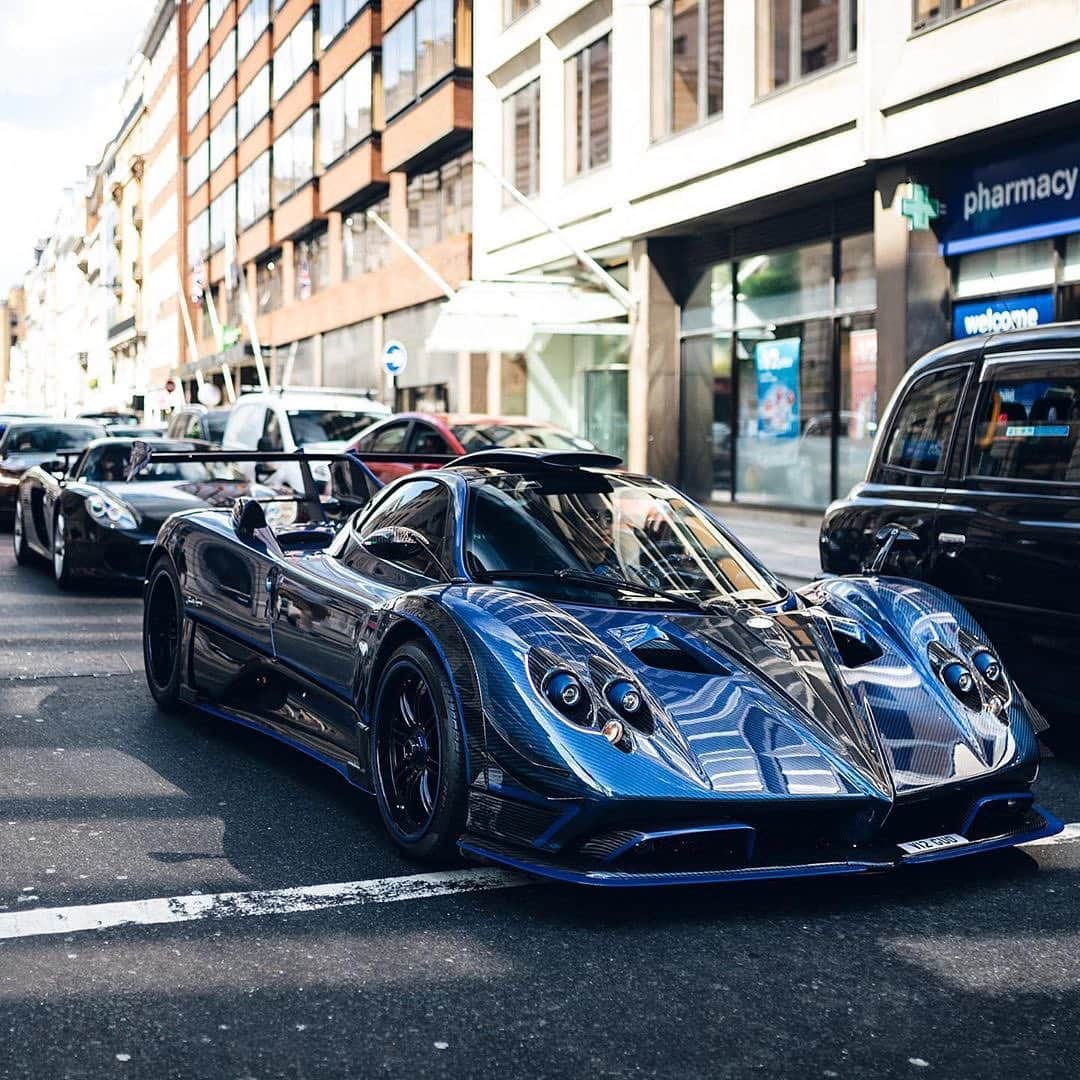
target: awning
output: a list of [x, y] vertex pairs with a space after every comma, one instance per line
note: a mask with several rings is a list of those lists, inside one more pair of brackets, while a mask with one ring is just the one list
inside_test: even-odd
[[569, 279], [515, 278], [464, 282], [453, 297], [443, 304], [425, 346], [430, 352], [522, 352], [527, 350], [537, 334], [609, 333], [621, 336], [627, 334], [626, 309], [606, 291], [587, 287]]

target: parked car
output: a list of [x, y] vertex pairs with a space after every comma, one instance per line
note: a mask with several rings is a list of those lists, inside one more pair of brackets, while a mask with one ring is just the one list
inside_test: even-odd
[[[24, 565], [37, 556], [50, 560], [56, 582], [64, 589], [80, 579], [138, 582], [143, 580], [147, 559], [162, 524], [171, 514], [196, 508], [227, 507], [242, 496], [270, 499], [274, 492], [249, 482], [234, 466], [218, 463], [188, 462], [178, 464], [152, 463], [128, 481], [127, 474], [134, 440], [122, 436], [91, 442], [78, 458], [64, 462], [51, 462], [28, 469], [20, 481], [14, 515], [13, 544], [17, 562]], [[161, 450], [188, 451], [205, 448], [189, 442], [147, 441], [147, 445]], [[266, 511], [272, 521], [280, 508], [270, 503]]]
[[107, 429], [108, 436], [131, 439], [154, 439], [163, 437], [166, 429], [164, 425], [150, 425], [108, 424]]
[[99, 422], [107, 426], [130, 425], [137, 425], [139, 421], [138, 415], [133, 411], [126, 409], [107, 409], [98, 411], [87, 411], [77, 414], [77, 419]]
[[886, 573], [917, 579], [950, 592], [974, 613], [1026, 695], [1053, 721], [1080, 721], [1080, 702], [1073, 677], [1080, 659], [1080, 361], [1080, 324], [1052, 326], [951, 343], [927, 355], [908, 372], [886, 411], [865, 480], [827, 510], [819, 538], [823, 569], [833, 573]]
[[209, 408], [200, 404], [188, 404], [176, 410], [170, 417], [164, 436], [170, 439], [183, 439], [203, 441], [213, 446], [220, 446], [232, 409], [228, 407]]
[[100, 423], [79, 421], [20, 420], [10, 423], [0, 439], [0, 520], [10, 524], [13, 518], [19, 481], [25, 471], [44, 462], [56, 459], [58, 450], [81, 449], [91, 441], [106, 435], [106, 430]]
[[494, 450], [472, 453], [437, 471], [414, 473], [376, 491], [343, 522], [272, 532], [258, 503], [242, 500], [229, 517], [209, 510], [174, 516], [165, 524], [152, 555], [144, 598], [144, 667], [150, 691], [165, 712], [192, 703], [214, 718], [260, 730], [330, 766], [358, 788], [372, 792], [389, 835], [409, 856], [439, 862], [459, 853], [562, 880], [615, 887], [871, 872], [975, 854], [1059, 833], [1063, 825], [1031, 799], [1040, 754], [1027, 707], [969, 613], [941, 591], [886, 578], [830, 579], [793, 594], [711, 516], [661, 481], [616, 470], [618, 459], [582, 451]]
[[[348, 448], [364, 452], [458, 455], [491, 448], [531, 448], [557, 450], [595, 451], [596, 447], [589, 441], [553, 424], [519, 416], [499, 417], [465, 414], [415, 412], [397, 414], [374, 425], [352, 440]], [[426, 466], [401, 462], [372, 461], [368, 467], [384, 482]]]
[[[233, 406], [222, 439], [223, 450], [339, 452], [354, 438], [373, 424], [390, 414], [389, 408], [364, 394], [332, 391], [289, 389], [243, 395]], [[299, 491], [303, 485], [300, 470], [294, 463], [285, 462], [274, 466], [246, 463], [240, 465], [247, 475], [273, 487]], [[325, 486], [330, 475], [325, 464], [312, 469], [314, 478]]]
[[5, 410], [0, 413], [0, 436], [2, 436], [9, 424], [29, 419], [46, 419], [41, 414], [32, 412], [12, 411]]

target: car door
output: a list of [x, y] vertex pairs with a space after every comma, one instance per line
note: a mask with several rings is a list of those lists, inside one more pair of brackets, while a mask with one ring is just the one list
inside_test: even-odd
[[[391, 453], [405, 452], [412, 421], [407, 419], [388, 422], [366, 436], [360, 443], [361, 452]], [[368, 466], [374, 474], [382, 483], [386, 484], [413, 471], [413, 467], [405, 462], [381, 461], [371, 461]]]
[[914, 533], [917, 539], [892, 545], [882, 571], [896, 575], [925, 579], [928, 570], [934, 542], [934, 518], [943, 492], [961, 404], [972, 372], [971, 361], [941, 367], [913, 379], [900, 390], [901, 396], [887, 417], [885, 436], [875, 445], [875, 458], [867, 481], [829, 509], [821, 532], [821, 554], [824, 570], [835, 573], [856, 573], [872, 567], [885, 542], [881, 534], [891, 525], [900, 525]]
[[1014, 677], [1031, 699], [1052, 715], [1079, 716], [1073, 671], [1080, 655], [1080, 354], [1071, 357], [989, 358], [983, 366], [957, 478], [943, 493], [935, 525], [937, 544], [931, 580], [960, 599], [983, 625]]
[[360, 511], [347, 526], [348, 535], [328, 551], [289, 557], [276, 575], [273, 591], [275, 655], [298, 678], [311, 680], [338, 700], [324, 700], [316, 717], [296, 710], [295, 723], [325, 727], [329, 734], [309, 730], [304, 734], [330, 738], [343, 748], [355, 750], [355, 720], [343, 705], [352, 706], [358, 662], [357, 645], [360, 629], [372, 609], [402, 591], [417, 588], [438, 579], [438, 568], [424, 552], [399, 563], [389, 563], [369, 555], [361, 545], [362, 539], [376, 529], [394, 525], [415, 528], [438, 545], [445, 545], [451, 495], [442, 481], [417, 479], [386, 493], [365, 511]]

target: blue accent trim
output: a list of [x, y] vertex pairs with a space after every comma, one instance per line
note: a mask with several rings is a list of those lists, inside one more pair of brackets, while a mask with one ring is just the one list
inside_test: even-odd
[[997, 801], [1018, 800], [1030, 805], [1035, 801], [1032, 792], [1018, 792], [1014, 793], [993, 794], [981, 797], [975, 801], [958, 832], [965, 836], [973, 824], [978, 813], [986, 804]]
[[372, 793], [353, 780], [349, 773], [348, 764], [332, 758], [306, 744], [273, 729], [208, 703], [196, 702], [194, 707], [207, 714], [244, 727], [261, 734], [266, 735], [291, 748], [298, 750], [319, 763], [328, 766], [344, 777], [351, 786], [368, 794]]
[[558, 846], [552, 844], [553, 837], [575, 818], [581, 810], [581, 805], [573, 804], [566, 807], [558, 819], [543, 833], [533, 841], [533, 848], [550, 848]]
[[527, 859], [489, 851], [471, 842], [463, 842], [458, 846], [464, 852], [538, 876], [575, 884], [609, 887], [628, 887], [632, 888], [741, 882], [785, 878], [804, 878], [883, 871], [889, 864], [853, 862], [839, 862], [789, 867], [768, 867], [729, 871], [711, 871], [653, 874], [631, 874], [612, 871], [578, 871], [531, 861]]
[[743, 831], [747, 832], [745, 858], [749, 862], [752, 857], [756, 836], [754, 827], [741, 823], [724, 823], [706, 826], [685, 828], [676, 828], [637, 833], [635, 837], [627, 841], [604, 858], [603, 863], [610, 863], [646, 841], [678, 836], [688, 836], [714, 832]]
[[1001, 246], [1053, 237], [1073, 232], [1080, 231], [1080, 217], [985, 234], [980, 236], [944, 242], [940, 246], [943, 255], [955, 255], [979, 251]]
[[906, 856], [899, 860], [898, 865], [918, 865], [983, 853], [1006, 848], [1011, 848], [1030, 841], [1056, 835], [1064, 830], [1064, 825], [1061, 821], [1040, 806], [1036, 805], [1032, 807], [1044, 818], [1044, 826], [1027, 832], [1005, 837], [993, 838], [983, 841], [976, 841], [960, 847]]

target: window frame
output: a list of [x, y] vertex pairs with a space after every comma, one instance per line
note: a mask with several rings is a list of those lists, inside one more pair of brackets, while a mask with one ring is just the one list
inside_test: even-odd
[[[755, 0], [754, 7], [755, 92], [754, 103], [761, 102], [818, 78], [823, 77], [856, 62], [858, 58], [858, 47], [852, 48], [851, 35], [851, 4], [858, 4], [860, 0], [837, 0], [838, 46], [838, 56], [835, 62], [805, 75], [801, 73], [802, 41], [801, 14], [801, 0], [790, 0], [788, 66], [788, 80], [781, 85], [762, 91], [758, 90], [760, 75], [758, 59], [761, 55], [761, 22], [759, 15], [760, 4], [769, 0]], [[864, 5], [874, 0], [861, 0]]]
[[[576, 133], [580, 141], [582, 148], [577, 170], [572, 172], [568, 168], [568, 155], [564, 145], [564, 180], [569, 181], [585, 176], [610, 166], [612, 162], [614, 103], [613, 27], [608, 27], [604, 32], [591, 39], [564, 60], [564, 131], [568, 130], [571, 113], [575, 114]], [[590, 75], [592, 64], [592, 50], [601, 42], [607, 40], [608, 62], [608, 131], [606, 160], [593, 165], [591, 150], [592, 127], [591, 120], [592, 85]], [[582, 64], [582, 120], [588, 123], [588, 128], [577, 122], [577, 81], [579, 60]], [[569, 80], [567, 74], [573, 64], [574, 92], [573, 99], [569, 94]]]
[[[237, 64], [246, 57], [270, 27], [272, 15], [270, 0], [252, 0], [236, 17], [236, 28]], [[265, 7], [265, 16], [260, 27], [254, 31], [251, 40], [246, 45], [242, 45], [240, 32], [246, 15], [250, 21], [253, 17], [253, 9], [260, 3]]]
[[[370, 4], [370, 0], [338, 0], [345, 12], [345, 16], [343, 21], [330, 37], [323, 39], [323, 11], [334, 0], [322, 0], [320, 7], [320, 16], [318, 32], [320, 49], [323, 53], [334, 44]], [[355, 3], [355, 10], [349, 15], [348, 8]]]
[[929, 21], [918, 24], [917, 5], [919, 0], [911, 0], [911, 35], [915, 36], [927, 33], [1001, 2], [1001, 0], [977, 0], [973, 6], [965, 9], [957, 9], [957, 0], [940, 0], [943, 12]]
[[[723, 116], [726, 91], [726, 71], [722, 50], [721, 55], [721, 99], [719, 109], [709, 113], [708, 105], [709, 65], [708, 0], [698, 0], [698, 30], [697, 121], [683, 128], [674, 129], [674, 0], [651, 0], [648, 7], [650, 22], [649, 34], [650, 94], [649, 134], [651, 145], [687, 133]], [[653, 68], [651, 21], [654, 9], [664, 7], [665, 25], [664, 71], [660, 81], [665, 90], [664, 107], [665, 112], [663, 130], [655, 131], [655, 118], [652, 114], [652, 88], [657, 80], [657, 74]], [[724, 1], [722, 17], [722, 46], [726, 42], [727, 0]]]
[[[943, 478], [948, 474], [958, 434], [966, 413], [965, 407], [976, 363], [972, 358], [935, 368], [919, 375], [906, 385], [890, 417], [874, 456], [874, 464], [869, 474], [878, 482], [888, 483], [888, 479], [876, 479], [883, 473], [926, 480]], [[931, 471], [890, 464], [885, 461], [885, 454], [895, 432], [904, 407], [918, 386], [947, 373], [961, 370], [965, 371], [957, 396], [954, 420], [947, 443], [943, 448], [939, 469]]]
[[[538, 198], [543, 190], [542, 149], [542, 84], [540, 72], [535, 71], [502, 98], [503, 176], [527, 198]], [[530, 183], [526, 188], [518, 185], [515, 138], [516, 116], [515, 98], [535, 87], [535, 100], [529, 115], [530, 139], [530, 155]], [[507, 191], [503, 193], [503, 207], [514, 206], [514, 201]], [[536, 176], [531, 176], [534, 167]]]
[[[273, 177], [271, 155], [271, 147], [266, 148], [249, 163], [247, 167], [239, 172], [236, 179], [237, 195], [237, 209], [236, 216], [238, 233], [249, 229], [271, 213], [273, 196]], [[245, 220], [242, 210], [242, 203], [241, 194], [243, 178], [247, 176], [254, 177], [253, 171], [265, 158], [267, 200], [265, 208], [258, 212], [249, 220]]]
[[[419, 1], [383, 32], [381, 52], [381, 99], [384, 127], [422, 100], [434, 90], [463, 70], [458, 62], [459, 35], [462, 25], [459, 21], [459, 0], [417, 0]], [[429, 83], [421, 84], [418, 29], [420, 9], [426, 3], [434, 4], [445, 3], [449, 5], [451, 20], [451, 63], [448, 69], [435, 75]], [[387, 49], [387, 39], [408, 22], [412, 25], [412, 90], [408, 100], [392, 109], [387, 102], [386, 57], [393, 54]]]
[[[314, 15], [315, 8], [308, 8], [285, 38], [275, 49], [271, 57], [271, 100], [272, 106], [281, 102], [296, 85], [316, 65], [316, 26]], [[293, 70], [295, 42], [300, 39], [300, 31], [306, 26], [310, 37], [310, 58], [300, 71]], [[290, 81], [278, 91], [276, 75], [280, 65], [279, 57], [286, 49], [289, 53]]]
[[[375, 118], [376, 58], [374, 50], [368, 50], [355, 60], [320, 96], [318, 104], [319, 135], [318, 158], [320, 168], [325, 171], [332, 167], [370, 139], [375, 132]], [[360, 66], [367, 64], [367, 79], [358, 79], [360, 85], [367, 85], [369, 122], [366, 132], [353, 142], [349, 142], [348, 131], [349, 102], [347, 81]], [[323, 106], [327, 96], [339, 91], [342, 99], [341, 110], [342, 150], [331, 157], [324, 159], [324, 134], [327, 128], [323, 116]]]

